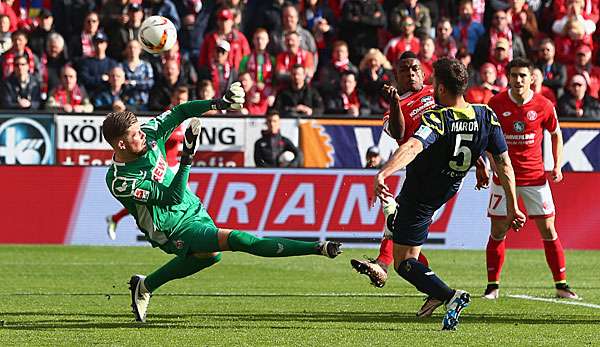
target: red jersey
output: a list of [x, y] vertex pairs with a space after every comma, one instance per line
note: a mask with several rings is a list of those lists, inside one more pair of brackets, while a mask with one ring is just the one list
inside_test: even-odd
[[[508, 152], [514, 169], [517, 186], [538, 186], [546, 184], [542, 152], [543, 130], [547, 130], [552, 133], [557, 130], [558, 123], [553, 103], [540, 94], [534, 93], [526, 99], [523, 105], [518, 105], [509, 94], [509, 90], [505, 90], [495, 96], [489, 101], [489, 105], [496, 114], [501, 125], [508, 147]], [[494, 176], [494, 183], [500, 184], [498, 178]]]
[[[419, 126], [421, 121], [421, 117], [424, 112], [435, 107], [435, 101], [433, 96], [434, 92], [433, 87], [429, 85], [424, 85], [420, 91], [416, 92], [407, 92], [400, 96], [400, 106], [403, 116], [405, 124], [405, 133], [402, 140], [395, 139], [400, 146], [407, 141], [415, 132]], [[390, 112], [388, 111], [384, 114], [383, 123], [384, 131], [391, 136], [389, 129], [389, 120]]]

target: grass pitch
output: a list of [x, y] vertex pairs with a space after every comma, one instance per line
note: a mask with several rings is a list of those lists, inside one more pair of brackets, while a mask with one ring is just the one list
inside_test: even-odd
[[126, 282], [133, 273], [148, 273], [171, 258], [158, 250], [135, 247], [1, 246], [0, 251], [1, 284], [0, 289], [0, 345], [43, 345], [230, 346], [314, 346], [318, 345], [371, 346], [505, 345], [518, 346], [563, 345], [600, 345], [600, 252], [584, 251], [567, 251], [569, 282], [584, 300], [536, 301], [508, 296], [519, 295], [551, 300], [554, 294], [551, 276], [546, 266], [543, 251], [507, 251], [500, 300], [491, 302], [479, 298], [485, 286], [485, 260], [483, 251], [426, 251], [433, 269], [452, 286], [468, 290], [473, 294], [472, 305], [463, 312], [458, 332], [441, 331], [442, 307], [430, 319], [416, 319], [415, 314], [424, 297], [394, 273], [383, 290], [369, 286], [367, 278], [353, 272], [349, 264], [350, 258], [376, 254], [376, 250], [349, 250], [334, 260], [316, 256], [279, 259], [265, 259], [237, 253], [226, 253], [219, 264], [192, 277], [172, 282], [159, 289], [150, 303], [147, 324], [134, 323]]

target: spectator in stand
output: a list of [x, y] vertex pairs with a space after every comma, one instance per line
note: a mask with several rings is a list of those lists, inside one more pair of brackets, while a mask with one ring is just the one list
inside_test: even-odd
[[262, 28], [258, 28], [253, 35], [253, 48], [250, 54], [245, 56], [241, 61], [239, 71], [240, 75], [245, 73], [249, 73], [253, 80], [253, 84], [264, 91], [269, 95], [272, 93], [271, 90], [273, 83], [273, 76], [276, 64], [275, 58], [266, 51], [269, 41], [269, 36], [266, 30]]
[[558, 99], [561, 97], [563, 92], [563, 88], [566, 83], [567, 79], [566, 69], [565, 66], [555, 60], [555, 44], [551, 39], [547, 38], [541, 40], [538, 49], [538, 61], [536, 65], [543, 73], [543, 85], [544, 85], [552, 89]]
[[[279, 114], [274, 110], [270, 110], [267, 114], [265, 118], [267, 129], [262, 131], [262, 135], [260, 139], [255, 142], [254, 149], [254, 159], [256, 167], [300, 167], [303, 163], [301, 151], [287, 138], [281, 135], [280, 130], [281, 127]], [[290, 163], [281, 155], [287, 151], [293, 153], [293, 159]]]
[[520, 36], [523, 42], [525, 50], [529, 55], [535, 45], [535, 41], [539, 36], [537, 20], [535, 14], [529, 7], [525, 0], [509, 0], [510, 6], [506, 13], [509, 27], [513, 33], [515, 33]]
[[150, 92], [149, 105], [151, 110], [158, 110], [163, 111], [170, 101], [170, 97], [174, 89], [182, 86], [187, 87], [187, 84], [180, 72], [180, 67], [177, 61], [173, 60], [169, 60], [165, 62], [161, 75], [152, 88]]
[[53, 17], [51, 12], [46, 9], [42, 9], [38, 17], [39, 19], [39, 24], [29, 35], [29, 46], [35, 55], [36, 54], [40, 58], [43, 54], [46, 46], [47, 40], [49, 35], [54, 32], [53, 25]]
[[[54, 16], [55, 28], [63, 37], [68, 44], [75, 36], [81, 40], [82, 29], [87, 24], [82, 20], [96, 8], [97, 0], [79, 0], [71, 1], [52, 1], [51, 10]], [[91, 47], [91, 38], [96, 32], [88, 33], [89, 37], [89, 44]], [[74, 51], [74, 48], [70, 44], [68, 45], [70, 53]]]
[[109, 77], [109, 71], [119, 64], [116, 61], [106, 56], [106, 51], [108, 47], [108, 37], [103, 32], [99, 31], [93, 38], [92, 41], [94, 46], [95, 56], [85, 58], [80, 62], [79, 69], [81, 84], [92, 94], [103, 88], [108, 81]]
[[250, 2], [254, 5], [250, 10], [250, 4], [248, 4], [246, 15], [254, 20], [248, 22], [247, 28], [245, 32], [249, 34], [253, 33], [257, 28], [261, 27], [267, 30], [267, 32], [278, 32], [282, 31], [282, 8], [286, 0], [274, 0], [270, 1], [266, 0], [264, 1], [260, 1]]
[[48, 91], [56, 88], [60, 84], [62, 79], [61, 74], [61, 70], [69, 61], [65, 45], [64, 39], [59, 33], [51, 33], [48, 38], [45, 52], [42, 56], [42, 65], [44, 69], [42, 75], [42, 83], [41, 88], [42, 94], [42, 98], [46, 99]]
[[275, 77], [278, 84], [286, 84], [289, 80], [292, 67], [296, 65], [302, 65], [309, 81], [312, 77], [315, 71], [315, 66], [313, 54], [309, 51], [302, 49], [300, 43], [300, 35], [296, 32], [291, 32], [286, 33], [286, 50], [278, 54], [276, 61]]
[[556, 59], [563, 64], [573, 64], [575, 61], [575, 51], [578, 46], [583, 45], [587, 45], [593, 48], [593, 43], [591, 35], [585, 33], [583, 26], [581, 23], [574, 19], [573, 20], [569, 20], [565, 26], [565, 35], [555, 37], [554, 41], [556, 49]]
[[435, 44], [433, 39], [429, 36], [424, 36], [420, 42], [420, 49], [418, 55], [418, 60], [420, 61], [424, 76], [423, 82], [427, 85], [431, 85], [433, 83], [432, 79], [433, 69], [433, 63], [437, 60], [437, 56], [435, 54]]
[[218, 42], [216, 48], [217, 53], [214, 56], [213, 61], [207, 66], [200, 67], [199, 74], [199, 80], [211, 80], [217, 97], [222, 97], [232, 83], [238, 80], [238, 74], [236, 68], [230, 64], [228, 56], [231, 48], [229, 42], [223, 40]]
[[237, 70], [243, 57], [250, 54], [251, 50], [247, 40], [243, 33], [238, 30], [233, 28], [234, 22], [234, 16], [232, 11], [228, 9], [221, 9], [217, 15], [217, 30], [208, 34], [204, 39], [201, 49], [198, 68], [209, 65], [215, 58], [217, 43], [224, 40], [230, 44], [229, 61], [230, 65]]
[[109, 39], [110, 45], [108, 49], [107, 54], [112, 58], [119, 61], [123, 60], [127, 43], [132, 40], [137, 40], [139, 30], [144, 18], [144, 13], [140, 3], [130, 3], [126, 9], [126, 14], [122, 16], [120, 21], [116, 22], [111, 27], [105, 27]]
[[339, 90], [340, 81], [343, 73], [350, 72], [358, 76], [358, 68], [349, 61], [349, 52], [347, 43], [343, 41], [337, 41], [333, 44], [332, 53], [332, 60], [322, 65], [318, 72], [317, 87], [321, 95], [331, 94], [335, 91]]
[[372, 114], [383, 114], [389, 109], [389, 105], [387, 101], [382, 95], [381, 90], [385, 84], [394, 85], [394, 77], [392, 67], [381, 51], [375, 48], [368, 51], [359, 65], [360, 70], [359, 81], [359, 89], [363, 91], [369, 103], [369, 108]]
[[173, 60], [177, 61], [180, 67], [181, 74], [184, 81], [189, 84], [193, 84], [197, 83], [198, 79], [198, 73], [194, 65], [187, 55], [181, 53], [180, 48], [179, 41], [176, 41], [171, 49], [158, 55], [153, 55], [150, 61], [151, 61], [155, 75], [162, 73], [163, 67], [166, 61]]
[[[388, 17], [397, 16], [403, 17], [410, 16], [413, 20], [415, 24], [415, 35], [419, 37], [427, 35], [431, 35], [432, 22], [430, 14], [429, 8], [420, 3], [416, 0], [403, 0], [388, 13]], [[399, 21], [402, 25], [403, 20]], [[397, 28], [401, 31], [403, 28]]]
[[181, 47], [181, 51], [193, 61], [195, 66], [198, 61], [199, 53], [208, 24], [210, 17], [213, 13], [213, 6], [217, 6], [216, 2], [204, 3], [199, 0], [186, 0], [188, 1], [176, 2], [180, 7], [179, 11], [182, 21], [182, 27], [178, 34], [178, 41]]
[[281, 115], [298, 117], [303, 116], [320, 116], [323, 112], [323, 101], [317, 90], [308, 85], [306, 81], [307, 77], [305, 69], [303, 65], [297, 64], [291, 68], [291, 82], [289, 87], [281, 91], [277, 96], [273, 107], [278, 110]]
[[449, 58], [454, 58], [457, 52], [457, 45], [456, 41], [452, 35], [453, 28], [450, 19], [446, 17], [442, 17], [438, 23], [436, 28], [435, 47], [435, 53], [438, 58], [446, 57]]
[[578, 74], [574, 74], [567, 85], [565, 94], [558, 99], [558, 108], [557, 112], [559, 118], [572, 117], [593, 120], [600, 120], [600, 103], [597, 99], [590, 96], [587, 92], [587, 82], [584, 76]]
[[[99, 32], [99, 15], [95, 12], [90, 12], [85, 17], [82, 31], [71, 37], [68, 46], [71, 58], [77, 61], [84, 58], [93, 57], [96, 55], [95, 48], [93, 41], [93, 37]], [[71, 20], [77, 20], [77, 18], [72, 18]]]
[[326, 1], [322, 0], [301, 0], [300, 3], [300, 20], [302, 27], [310, 31], [316, 26], [321, 19], [325, 19], [329, 25], [336, 26], [336, 19], [335, 15]]
[[14, 12], [13, 6], [14, 0], [2, 0], [0, 3], [0, 14], [3, 14], [9, 17], [10, 23], [9, 31], [12, 32], [16, 31], [18, 29], [19, 19], [18, 15]]
[[456, 54], [456, 59], [460, 61], [464, 66], [466, 66], [469, 77], [468, 80], [468, 87], [474, 86], [478, 83], [477, 78], [477, 74], [471, 62], [471, 56], [468, 51], [466, 47], [460, 47]]
[[407, 51], [411, 51], [418, 55], [420, 48], [420, 40], [414, 36], [415, 23], [411, 16], [406, 16], [401, 18], [401, 34], [389, 41], [389, 42], [383, 51], [387, 58], [393, 65], [403, 53]]
[[123, 17], [127, 16], [126, 12], [129, 0], [103, 0], [103, 4], [100, 11], [101, 22], [101, 26], [106, 29], [118, 26], [123, 22]]
[[127, 90], [125, 82], [125, 73], [121, 66], [115, 66], [109, 72], [109, 77], [108, 84], [103, 85], [102, 89], [95, 93], [93, 97], [93, 102], [95, 110], [105, 110], [119, 112], [127, 110], [134, 111], [142, 110], [146, 109], [146, 105], [140, 97], [140, 95], [133, 90]]
[[6, 15], [0, 15], [0, 56], [12, 48], [12, 40], [11, 35], [13, 34], [9, 31], [10, 25], [10, 18]]
[[[591, 36], [596, 30], [596, 23], [594, 22], [598, 20], [596, 12], [596, 17], [595, 21], [589, 18], [584, 9], [586, 2], [585, 0], [567, 0], [567, 13], [561, 17], [557, 17], [552, 26], [552, 31], [556, 34], [566, 36], [568, 33], [567, 23], [570, 21], [575, 21], [581, 25], [585, 34]], [[595, 5], [596, 11], [598, 10], [598, 2], [595, 0]]]
[[489, 63], [485, 63], [480, 69], [480, 77], [481, 83], [473, 86], [467, 89], [465, 96], [465, 100], [470, 103], [479, 104], [487, 104], [490, 99], [495, 95], [501, 91], [501, 88], [495, 85], [497, 76], [496, 68], [493, 64]]
[[[596, 23], [600, 18], [599, 2], [595, 0], [584, 0], [582, 5], [580, 5], [582, 8], [581, 16], [586, 19], [588, 19]], [[553, 0], [553, 4], [554, 16], [555, 19], [560, 19], [569, 14], [569, 5], [574, 1], [570, 0]]]
[[28, 46], [28, 41], [26, 33], [20, 30], [18, 30], [12, 33], [12, 42], [13, 44], [11, 49], [2, 55], [2, 73], [3, 78], [7, 78], [13, 72], [14, 64], [14, 58], [17, 56], [24, 56], [28, 59], [30, 71], [30, 75], [37, 80], [41, 82], [40, 65], [38, 57], [34, 54]]
[[299, 23], [299, 15], [295, 6], [287, 2], [282, 9], [282, 29], [279, 31], [270, 31], [271, 37], [269, 48], [269, 50], [272, 54], [277, 55], [287, 50], [287, 34], [291, 32], [296, 32], [299, 36], [300, 40], [299, 40], [301, 49], [305, 51], [310, 52], [313, 56], [317, 51], [316, 44], [311, 32], [303, 28]]
[[498, 41], [504, 39], [508, 45], [507, 52], [507, 62], [515, 58], [522, 57], [526, 57], [526, 51], [522, 40], [520, 36], [511, 30], [508, 24], [506, 11], [500, 10], [494, 12], [491, 25], [489, 29], [478, 41], [474, 56], [474, 63], [475, 67], [479, 67], [484, 63], [488, 61], [493, 61]]
[[342, 15], [339, 26], [339, 39], [348, 43], [350, 50], [350, 60], [357, 65], [369, 49], [378, 47], [378, 31], [386, 26], [386, 17], [382, 7], [377, 0], [347, 0], [343, 4], [342, 11]]
[[171, 0], [151, 0], [142, 2], [148, 8], [148, 12], [150, 16], [156, 15], [165, 17], [171, 20], [175, 26], [178, 31], [181, 27], [181, 22], [180, 17], [174, 4]]
[[65, 65], [61, 70], [61, 83], [55, 89], [50, 91], [48, 99], [46, 103], [46, 109], [51, 112], [68, 113], [89, 113], [93, 112], [93, 107], [83, 86], [78, 85], [77, 80], [77, 71], [70, 65]]
[[[120, 65], [124, 72], [125, 76], [125, 88], [135, 99], [140, 101], [141, 105], [147, 105], [149, 101], [149, 94], [154, 84], [154, 73], [150, 63], [140, 58], [142, 48], [138, 40], [132, 40], [127, 43], [125, 51], [125, 61]], [[137, 110], [144, 109], [144, 107], [138, 107]]]
[[459, 20], [453, 29], [453, 35], [458, 44], [467, 48], [469, 55], [474, 53], [478, 42], [485, 33], [485, 29], [482, 24], [473, 18], [474, 11], [473, 10], [473, 4], [472, 0], [459, 0]]
[[197, 85], [197, 99], [200, 100], [209, 100], [215, 98], [216, 94], [212, 81], [208, 80], [200, 80]]
[[576, 50], [575, 64], [567, 66], [567, 78], [569, 79], [576, 74], [580, 74], [585, 77], [588, 82], [588, 94], [595, 98], [599, 98], [600, 82], [600, 67], [595, 66], [591, 63], [592, 53], [591, 48], [587, 45], [581, 45]]
[[541, 94], [552, 102], [555, 107], [557, 106], [557, 101], [556, 96], [553, 90], [547, 86], [543, 85], [543, 80], [544, 80], [542, 71], [536, 67], [532, 72], [533, 79], [532, 90], [536, 93]]
[[342, 72], [337, 91], [336, 90], [324, 95], [325, 114], [335, 114], [340, 115], [345, 114], [354, 117], [370, 115], [369, 103], [363, 92], [357, 88], [357, 77], [353, 72], [349, 71]]
[[316, 23], [313, 27], [312, 32], [316, 43], [317, 49], [317, 55], [319, 58], [319, 62], [326, 62], [331, 60], [331, 48], [336, 40], [336, 33], [333, 27], [331, 26], [326, 18], [319, 18]]
[[40, 85], [38, 81], [30, 75], [28, 58], [24, 56], [17, 56], [14, 60], [14, 72], [6, 79], [2, 81], [2, 107], [10, 109], [29, 110], [36, 110], [40, 108], [41, 98]]
[[[269, 106], [269, 97], [264, 93], [264, 89], [258, 88], [252, 76], [247, 72], [243, 72], [245, 73], [240, 74], [239, 81], [240, 81], [245, 92], [245, 102], [244, 107], [239, 111], [243, 114], [248, 115], [261, 115], [265, 114]], [[271, 96], [272, 99], [271, 104], [274, 100], [274, 97]]]

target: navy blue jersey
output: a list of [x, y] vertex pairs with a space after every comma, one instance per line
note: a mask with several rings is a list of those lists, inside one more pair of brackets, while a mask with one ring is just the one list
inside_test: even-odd
[[498, 119], [492, 110], [485, 105], [470, 105], [463, 109], [439, 106], [424, 113], [422, 117], [420, 126], [413, 137], [422, 142], [424, 149], [407, 168], [407, 177], [400, 194], [437, 209], [447, 201], [459, 190], [462, 180], [485, 150], [495, 155], [507, 151], [507, 146]]

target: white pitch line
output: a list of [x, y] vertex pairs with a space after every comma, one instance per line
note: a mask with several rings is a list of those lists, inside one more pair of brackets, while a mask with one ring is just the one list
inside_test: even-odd
[[600, 305], [589, 303], [573, 301], [568, 301], [559, 299], [543, 298], [526, 295], [507, 295], [508, 297], [520, 299], [530, 300], [537, 301], [548, 302], [567, 305], [572, 305], [585, 307], [594, 308], [600, 309]]

